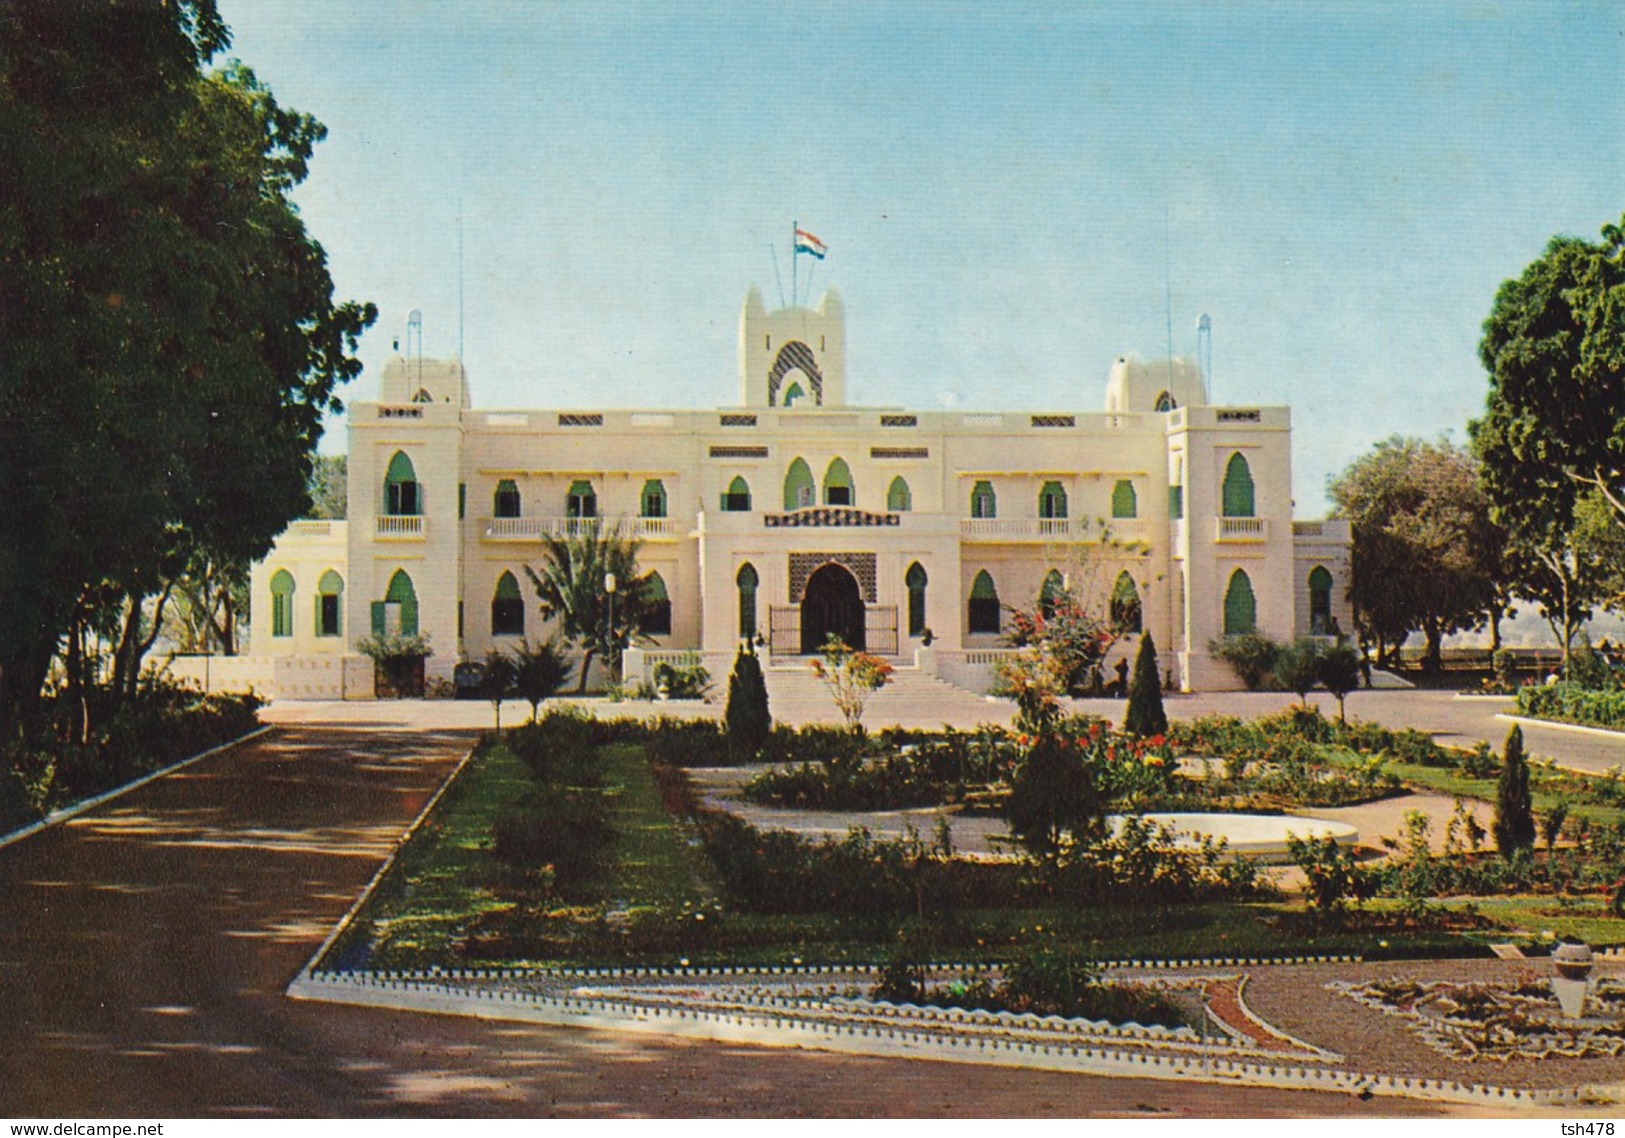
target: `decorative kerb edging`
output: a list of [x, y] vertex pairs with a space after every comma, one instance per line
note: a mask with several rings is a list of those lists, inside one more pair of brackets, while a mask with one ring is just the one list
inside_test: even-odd
[[1157, 1054], [1111, 1047], [984, 1037], [960, 1038], [911, 1029], [769, 1018], [732, 1011], [715, 1012], [686, 1008], [651, 1007], [621, 1000], [499, 990], [476, 994], [440, 983], [336, 973], [299, 975], [287, 992], [292, 998], [495, 1019], [637, 1031], [708, 1039], [888, 1056], [908, 1056], [1120, 1077], [1154, 1078], [1408, 1098], [1529, 1108], [1591, 1100], [1601, 1093], [1599, 1088], [1537, 1090], [1398, 1075], [1370, 1075], [1354, 1071], [1242, 1060], [1220, 1056]]

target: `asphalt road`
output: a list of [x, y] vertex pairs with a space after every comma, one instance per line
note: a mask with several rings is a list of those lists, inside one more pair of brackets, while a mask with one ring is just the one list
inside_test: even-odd
[[703, 1043], [309, 1004], [288, 1000], [282, 991], [385, 858], [394, 841], [473, 739], [466, 727], [436, 728], [434, 709], [376, 706], [373, 722], [349, 712], [343, 725], [289, 723], [274, 735], [197, 764], [0, 852], [0, 1115], [13, 1118], [403, 1116], [1218, 1116], [1436, 1114], [1444, 1108], [1405, 1101], [1081, 1076]]

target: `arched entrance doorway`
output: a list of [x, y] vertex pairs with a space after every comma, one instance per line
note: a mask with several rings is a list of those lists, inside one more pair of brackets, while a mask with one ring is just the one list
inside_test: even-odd
[[807, 655], [819, 653], [830, 634], [836, 635], [854, 650], [865, 650], [865, 630], [864, 607], [858, 581], [849, 570], [840, 565], [830, 563], [822, 566], [808, 579], [800, 611], [801, 653]]

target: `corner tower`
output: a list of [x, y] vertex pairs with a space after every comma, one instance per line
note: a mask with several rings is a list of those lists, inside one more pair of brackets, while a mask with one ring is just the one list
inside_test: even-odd
[[846, 404], [845, 365], [845, 308], [835, 289], [826, 290], [817, 309], [794, 307], [767, 313], [760, 291], [752, 285], [743, 306], [740, 323], [739, 359], [740, 401], [743, 406], [792, 408], [839, 407]]

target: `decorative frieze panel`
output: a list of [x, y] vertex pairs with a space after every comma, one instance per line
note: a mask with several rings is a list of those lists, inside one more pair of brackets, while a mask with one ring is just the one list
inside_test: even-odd
[[837, 564], [847, 569], [857, 581], [864, 601], [871, 604], [876, 603], [876, 554], [861, 552], [797, 552], [789, 554], [789, 601], [796, 605], [804, 601], [807, 582], [813, 573], [826, 564]]

